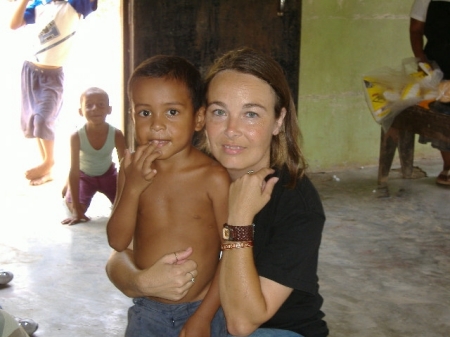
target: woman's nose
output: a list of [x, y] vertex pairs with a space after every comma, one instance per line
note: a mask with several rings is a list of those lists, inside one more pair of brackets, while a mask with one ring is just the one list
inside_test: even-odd
[[234, 138], [240, 135], [241, 135], [240, 129], [239, 126], [239, 122], [237, 118], [228, 118], [226, 125], [225, 134], [226, 136], [230, 138]]

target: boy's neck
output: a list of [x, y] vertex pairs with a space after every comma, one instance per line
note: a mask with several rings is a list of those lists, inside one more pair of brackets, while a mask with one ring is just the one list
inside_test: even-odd
[[108, 127], [109, 127], [109, 125], [106, 121], [100, 124], [95, 123], [91, 123], [87, 122], [85, 125], [86, 129], [91, 130], [103, 130]]

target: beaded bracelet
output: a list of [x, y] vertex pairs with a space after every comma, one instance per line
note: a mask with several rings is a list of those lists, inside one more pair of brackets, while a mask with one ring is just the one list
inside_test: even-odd
[[246, 242], [241, 242], [225, 243], [221, 245], [221, 249], [224, 250], [228, 250], [236, 248], [244, 248], [253, 247], [253, 241], [244, 241]]

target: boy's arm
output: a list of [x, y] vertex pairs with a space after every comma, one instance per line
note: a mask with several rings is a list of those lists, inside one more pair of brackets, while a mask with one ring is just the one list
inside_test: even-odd
[[16, 29], [20, 28], [21, 26], [25, 25], [24, 15], [26, 8], [28, 4], [28, 0], [19, 0], [16, 9], [15, 9], [11, 18], [10, 24], [10, 28], [15, 30]]
[[124, 156], [125, 151], [126, 147], [126, 143], [125, 138], [121, 130], [116, 129], [115, 132], [115, 145], [119, 162], [121, 162]]
[[[220, 306], [219, 287], [220, 261], [219, 263], [214, 278], [206, 295], [199, 307], [186, 323], [180, 335], [182, 337], [206, 336], [210, 335], [210, 325], [216, 313]], [[221, 165], [214, 168], [215, 172], [210, 175], [213, 181], [208, 181], [208, 186], [210, 186], [210, 197], [212, 201], [220, 238], [222, 237], [222, 230], [223, 224], [227, 221], [228, 213], [228, 194], [230, 182], [230, 178], [228, 173]]]
[[125, 188], [126, 181], [125, 172], [125, 168], [129, 163], [131, 154], [127, 152], [124, 159], [121, 164], [118, 176], [117, 189], [115, 201], [112, 212], [107, 224], [107, 235], [109, 245], [114, 249], [120, 252], [126, 249], [131, 242], [134, 232], [137, 215], [140, 192], [131, 188]]
[[129, 151], [125, 151], [125, 155], [122, 161], [119, 173], [116, 198], [113, 210], [110, 218], [107, 224], [107, 233], [109, 245], [114, 249], [118, 251], [122, 251], [127, 248], [131, 241], [133, 236], [136, 222], [140, 195], [150, 185], [153, 178], [157, 172], [151, 168], [152, 162], [161, 154], [154, 151], [156, 148], [156, 144], [147, 144], [138, 148], [132, 155]]
[[62, 221], [63, 224], [72, 225], [81, 222], [90, 220], [85, 214], [85, 210], [80, 203], [79, 198], [79, 184], [80, 168], [79, 164], [80, 142], [79, 137], [77, 132], [72, 135], [70, 140], [71, 154], [71, 165], [69, 175], [69, 180], [68, 182], [72, 198], [72, 209], [73, 207], [72, 217], [66, 219]]

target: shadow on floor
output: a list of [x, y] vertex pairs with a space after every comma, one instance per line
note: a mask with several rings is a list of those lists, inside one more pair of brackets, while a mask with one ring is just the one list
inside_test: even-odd
[[[327, 217], [320, 254], [319, 272], [321, 292], [325, 300], [323, 309], [333, 337], [353, 336], [357, 337], [410, 336], [442, 337], [450, 335], [450, 209], [449, 205], [450, 189], [437, 186], [434, 181], [441, 164], [439, 160], [416, 162], [429, 176], [410, 180], [400, 180], [393, 170], [389, 182], [392, 198], [379, 198], [376, 188], [377, 167], [372, 167], [345, 171], [309, 174], [322, 197]], [[36, 336], [60, 337], [71, 336], [123, 336], [126, 320], [126, 311], [131, 302], [111, 285], [104, 272], [104, 265], [110, 252], [106, 239], [105, 229], [109, 208], [106, 198], [96, 198], [89, 214], [93, 221], [70, 227], [59, 225], [66, 213], [60, 194], [64, 180], [63, 175], [52, 182], [39, 187], [29, 187], [16, 167], [8, 173], [10, 185], [1, 192], [1, 211], [4, 217], [0, 230], [0, 267], [14, 272], [15, 278], [9, 285], [0, 289], [0, 304], [13, 315], [32, 318], [40, 324]], [[395, 192], [401, 189], [405, 191], [398, 197]]]

